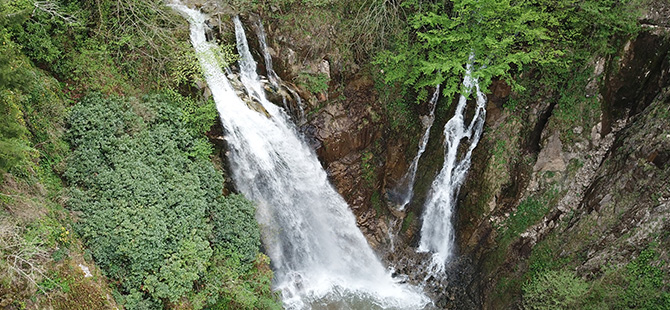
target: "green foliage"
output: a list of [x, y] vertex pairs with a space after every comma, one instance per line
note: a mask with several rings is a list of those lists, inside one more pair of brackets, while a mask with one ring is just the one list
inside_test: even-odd
[[214, 262], [208, 269], [203, 282], [204, 286], [196, 296], [192, 298], [194, 309], [199, 309], [208, 304], [207, 309], [215, 310], [236, 309], [248, 309], [277, 310], [282, 308], [277, 296], [270, 290], [272, 275], [272, 271], [268, 268], [269, 258], [262, 254], [258, 253], [250, 267], [241, 261], [237, 253], [227, 249], [216, 249], [212, 258]]
[[[80, 187], [71, 191], [70, 208], [82, 213], [78, 230], [89, 246], [96, 261], [110, 277], [120, 280], [123, 291], [131, 296], [126, 300], [128, 308], [140, 307], [133, 304], [140, 292], [156, 304], [162, 299], [176, 301], [192, 289], [193, 283], [205, 269], [212, 252], [208, 242], [209, 227], [206, 220], [207, 211], [215, 207], [222, 188], [223, 179], [204, 158], [188, 156], [194, 144], [179, 117], [179, 111], [174, 103], [159, 97], [146, 97], [142, 105], [147, 108], [145, 120], [136, 115], [128, 104], [119, 100], [108, 100], [92, 94], [72, 109], [69, 138], [75, 149], [65, 174], [70, 183]], [[144, 301], [137, 300], [138, 305]]]
[[218, 206], [211, 211], [212, 222], [214, 226], [213, 232], [212, 243], [215, 248], [220, 248], [222, 252], [231, 253], [235, 253], [236, 257], [242, 262], [251, 262], [257, 257], [260, 244], [260, 231], [255, 219], [255, 205], [241, 195], [229, 195]]
[[[212, 125], [211, 102], [201, 105], [174, 92], [165, 95], [144, 97], [141, 101], [105, 98], [98, 94], [90, 95], [74, 107], [71, 113], [68, 137], [74, 149], [65, 174], [69, 182], [77, 187], [71, 190], [70, 209], [81, 213], [77, 229], [89, 247], [94, 258], [107, 275], [118, 282], [122, 301], [127, 309], [157, 309], [163, 307], [166, 302], [175, 303], [189, 295], [197, 309], [218, 304], [225, 295], [230, 304], [253, 305], [243, 309], [252, 309], [259, 304], [276, 304], [270, 290], [271, 272], [258, 270], [268, 266], [259, 262], [260, 231], [254, 217], [255, 207], [241, 195], [221, 196], [223, 179], [210, 162], [211, 147], [204, 138], [195, 138]], [[201, 288], [194, 292], [194, 284]]]
[[549, 209], [549, 206], [547, 202], [533, 197], [529, 197], [520, 203], [516, 211], [507, 218], [500, 227], [501, 231], [498, 237], [498, 241], [502, 244], [508, 244], [526, 230], [527, 228], [541, 219]]
[[[181, 117], [185, 127], [189, 129], [194, 136], [201, 135], [210, 130], [218, 118], [218, 113], [214, 102], [211, 98], [207, 101], [197, 100], [187, 97], [182, 96], [173, 90], [168, 90], [164, 93], [179, 106], [183, 112]], [[212, 152], [210, 150], [204, 155], [208, 155]]]
[[361, 161], [362, 176], [366, 181], [368, 185], [372, 188], [374, 184], [375, 180], [375, 160], [373, 152], [367, 151], [362, 154]]
[[655, 249], [655, 244], [651, 244], [648, 248], [642, 251], [638, 257], [622, 267], [607, 267], [602, 275], [592, 280], [586, 281], [575, 276], [573, 272], [550, 261], [541, 268], [534, 268], [531, 263], [531, 278], [523, 287], [523, 304], [525, 309], [670, 309], [670, 293], [664, 281], [668, 280], [667, 275], [662, 271], [663, 261], [659, 260], [659, 255]]
[[545, 241], [538, 243], [533, 249], [530, 257], [528, 261], [529, 263], [527, 275], [528, 278], [533, 279], [537, 277], [541, 274], [549, 270], [557, 270], [567, 264], [570, 258], [558, 258], [554, 251], [557, 241], [549, 242]]
[[20, 59], [18, 50], [14, 43], [10, 40], [7, 32], [1, 29], [0, 35], [0, 71], [0, 174], [7, 171], [27, 158], [30, 148], [25, 142], [25, 138], [28, 133], [24, 125], [23, 114], [19, 106], [22, 100], [21, 95], [16, 93], [24, 88], [24, 84], [28, 82], [28, 72], [25, 65]]
[[14, 174], [28, 176], [35, 172], [49, 181], [46, 185], [59, 187], [60, 181], [53, 176], [52, 168], [59, 164], [67, 152], [68, 147], [60, 138], [65, 110], [64, 106], [65, 101], [60, 94], [61, 89], [56, 81], [33, 67], [25, 56], [21, 52], [18, 45], [13, 42], [7, 29], [0, 27], [0, 108], [0, 146], [0, 171], [9, 171], [15, 166]]
[[406, 232], [416, 219], [414, 212], [410, 211], [407, 215], [403, 220], [401, 228], [402, 232]]
[[566, 309], [577, 309], [579, 304], [587, 293], [589, 285], [584, 280], [575, 276], [572, 272], [566, 271], [549, 271], [544, 273], [536, 279], [523, 287], [524, 309], [543, 310]]
[[399, 83], [403, 88], [419, 90], [427, 86], [443, 85], [445, 96], [450, 97], [458, 93], [468, 93], [461, 86], [467, 63], [473, 65], [472, 76], [477, 79], [482, 89], [486, 89], [494, 78], [504, 79], [516, 90], [524, 89], [516, 80], [516, 74], [522, 72], [531, 65], [542, 70], [543, 76], [563, 79], [577, 68], [585, 67], [586, 59], [594, 54], [613, 53], [618, 42], [637, 31], [635, 1], [593, 0], [580, 1], [566, 0], [557, 1], [535, 0], [514, 1], [482, 0], [452, 0], [443, 5], [432, 5], [417, 1], [405, 1], [402, 5], [414, 11], [408, 21], [411, 28], [404, 40], [399, 40], [392, 50], [380, 52], [375, 61], [384, 69], [386, 83]]
[[370, 199], [371, 204], [376, 213], [376, 217], [380, 217], [381, 216], [383, 211], [381, 197], [379, 191], [375, 190], [372, 194], [371, 198]]
[[328, 90], [330, 80], [328, 76], [324, 73], [313, 74], [309, 73], [300, 73], [296, 79], [296, 83], [309, 91], [313, 93], [320, 93], [324, 92]]
[[129, 0], [118, 1], [106, 0], [93, 1], [71, 0], [61, 1], [55, 0], [39, 1], [13, 0], [0, 8], [0, 24], [7, 24], [14, 40], [21, 45], [23, 52], [35, 63], [53, 73], [61, 80], [66, 81], [70, 89], [78, 94], [85, 93], [84, 89], [119, 94], [140, 94], [143, 88], [159, 86], [177, 88], [198, 69], [194, 64], [194, 53], [188, 42], [188, 29], [184, 20], [165, 5], [164, 1], [154, 0], [149, 1]]

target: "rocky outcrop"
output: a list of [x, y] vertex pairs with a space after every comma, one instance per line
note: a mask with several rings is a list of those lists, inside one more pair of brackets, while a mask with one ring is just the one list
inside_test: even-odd
[[[531, 254], [541, 245], [559, 240], [554, 258], [572, 262], [579, 275], [589, 279], [601, 277], [606, 266], [624, 266], [652, 243], [657, 244], [660, 261], [667, 260], [670, 247], [664, 235], [670, 225], [668, 162], [670, 102], [668, 98], [670, 82], [670, 37], [664, 29], [668, 17], [658, 18], [669, 6], [659, 3], [647, 16], [657, 17], [642, 21], [652, 25], [622, 47], [619, 57], [594, 61], [594, 75], [584, 92], [584, 98], [597, 98], [602, 116], [570, 128], [561, 127], [553, 112], [555, 104], [538, 93], [535, 101], [524, 108], [531, 112], [514, 121], [509, 111], [495, 107], [488, 108], [495, 111], [487, 119], [488, 135], [474, 155], [472, 171], [460, 196], [459, 219], [459, 242], [461, 253], [475, 262], [473, 290], [481, 294], [482, 302], [478, 307], [489, 309], [520, 306], [511, 296], [519, 296], [521, 284], [508, 281], [523, 281]], [[518, 207], [529, 199], [537, 199], [547, 211], [514, 237], [502, 237]], [[602, 79], [600, 86], [595, 81]]]

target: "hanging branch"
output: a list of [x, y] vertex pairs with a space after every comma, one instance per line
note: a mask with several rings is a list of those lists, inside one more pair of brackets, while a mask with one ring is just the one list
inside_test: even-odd
[[53, 1], [46, 0], [44, 1], [35, 1], [33, 4], [34, 7], [33, 14], [38, 10], [46, 13], [54, 17], [62, 19], [65, 23], [70, 25], [79, 23], [76, 16], [64, 13], [60, 9], [57, 3]]

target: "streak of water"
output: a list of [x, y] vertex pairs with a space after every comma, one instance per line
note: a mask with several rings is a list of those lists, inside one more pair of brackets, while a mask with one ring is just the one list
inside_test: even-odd
[[416, 175], [420, 158], [425, 151], [430, 137], [430, 131], [434, 122], [435, 118], [434, 112], [439, 98], [440, 86], [438, 85], [429, 103], [430, 114], [429, 114], [423, 123], [425, 128], [424, 133], [421, 138], [418, 151], [411, 164], [407, 172], [400, 181], [395, 191], [391, 195], [392, 200], [398, 201], [398, 209], [403, 210], [412, 200], [414, 193], [413, 189], [414, 187]]
[[[445, 141], [444, 146], [445, 150], [443, 167], [432, 184], [424, 209], [419, 252], [429, 252], [433, 253], [431, 264], [428, 273], [434, 275], [439, 275], [444, 271], [445, 265], [454, 253], [455, 238], [452, 217], [456, 204], [456, 198], [470, 166], [472, 152], [479, 142], [483, 129], [485, 117], [485, 110], [486, 98], [480, 90], [477, 81], [471, 77], [472, 65], [468, 64], [463, 84], [469, 93], [461, 95], [454, 115], [445, 125], [444, 130]], [[467, 96], [475, 89], [475, 96], [476, 106], [474, 114], [470, 122], [466, 124], [466, 115]], [[459, 149], [462, 143], [467, 143], [467, 150], [459, 157]], [[471, 63], [475, 57], [471, 57]]]

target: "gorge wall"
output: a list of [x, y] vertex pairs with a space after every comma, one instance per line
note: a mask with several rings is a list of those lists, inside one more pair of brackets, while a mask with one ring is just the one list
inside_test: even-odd
[[[452, 265], [452, 280], [432, 287], [438, 307], [499, 309], [522, 306], [523, 285], [536, 275], [553, 270], [568, 270], [588, 281], [612, 281], [608, 270], [626, 267], [649, 251], [655, 253], [649, 264], [667, 274], [670, 236], [670, 113], [670, 6], [660, 1], [650, 3], [640, 21], [644, 30], [624, 43], [615, 57], [593, 59], [589, 66], [587, 87], [570, 90], [576, 99], [569, 103], [559, 101], [561, 89], [543, 89], [535, 83], [524, 96], [516, 93], [503, 81], [495, 81], [489, 90], [485, 134], [473, 157], [473, 164], [465, 185], [459, 196], [458, 215], [456, 220], [459, 258]], [[299, 93], [305, 103], [305, 120], [299, 122], [302, 133], [314, 148], [335, 186], [354, 211], [359, 226], [372, 246], [392, 265], [403, 266], [398, 271], [418, 281], [423, 257], [415, 252], [423, 202], [432, 180], [442, 164], [442, 127], [453, 112], [440, 100], [428, 147], [419, 165], [414, 200], [404, 212], [397, 211], [387, 195], [404, 175], [416, 151], [422, 130], [421, 117], [429, 113], [427, 101], [409, 107], [404, 118], [397, 115], [386, 94], [387, 86], [376, 84], [378, 72], [365, 63], [370, 60], [352, 54], [342, 42], [342, 25], [327, 12], [317, 18], [293, 11], [286, 12], [277, 7], [277, 11], [243, 14], [243, 20], [254, 21], [261, 17], [266, 26], [270, 51], [278, 76]], [[230, 33], [230, 25], [218, 17], [236, 10], [211, 1], [202, 5], [218, 20], [211, 22], [223, 33]], [[310, 79], [317, 77], [326, 88], [311, 84]], [[536, 73], [530, 72], [520, 80], [532, 81]], [[256, 54], [259, 65], [263, 55]]]

